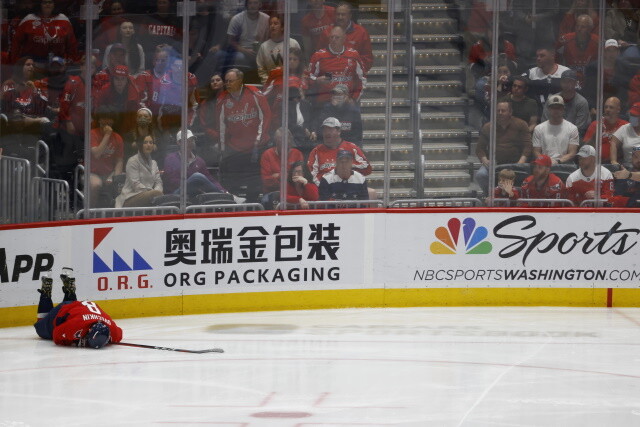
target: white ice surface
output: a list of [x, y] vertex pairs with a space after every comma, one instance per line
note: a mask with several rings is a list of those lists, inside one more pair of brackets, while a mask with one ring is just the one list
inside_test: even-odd
[[193, 354], [115, 346], [97, 350], [59, 347], [36, 337], [32, 327], [0, 329], [0, 426], [72, 426], [163, 425], [237, 427], [268, 426], [288, 427], [405, 426], [640, 426], [640, 309], [504, 308], [425, 308], [421, 309], [360, 309], [223, 314], [119, 320], [127, 342], [192, 349], [223, 348], [225, 353]]

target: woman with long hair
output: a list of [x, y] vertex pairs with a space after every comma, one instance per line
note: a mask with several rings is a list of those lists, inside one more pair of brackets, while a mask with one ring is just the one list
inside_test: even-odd
[[156, 162], [151, 156], [156, 149], [154, 138], [148, 134], [142, 141], [137, 143], [138, 153], [127, 160], [126, 171], [126, 180], [120, 195], [116, 198], [115, 205], [116, 208], [125, 207], [130, 207], [151, 206], [153, 198], [163, 195], [163, 185], [158, 166]]
[[319, 198], [318, 188], [315, 184], [309, 171], [306, 166], [305, 162], [301, 161], [297, 161], [292, 164], [289, 170], [288, 176], [287, 195], [287, 203], [296, 205], [301, 209], [310, 209], [308, 202], [313, 201], [317, 201]]
[[[138, 42], [134, 25], [131, 21], [126, 20], [120, 24], [116, 43], [119, 43], [123, 45], [125, 49], [125, 63], [128, 67], [132, 76], [135, 76], [144, 71], [145, 63], [145, 56], [143, 48]], [[103, 63], [106, 68], [109, 68], [109, 54], [115, 43], [108, 45], [105, 50]]]

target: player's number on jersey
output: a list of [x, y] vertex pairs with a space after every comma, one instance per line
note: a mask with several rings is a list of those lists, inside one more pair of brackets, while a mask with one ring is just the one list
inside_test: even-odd
[[102, 314], [101, 311], [95, 302], [89, 301], [83, 301], [82, 303], [87, 309], [93, 313], [98, 314]]

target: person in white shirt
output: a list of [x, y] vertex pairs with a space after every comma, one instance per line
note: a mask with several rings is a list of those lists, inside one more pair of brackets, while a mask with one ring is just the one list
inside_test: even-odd
[[635, 145], [640, 144], [640, 102], [633, 105], [629, 112], [629, 123], [622, 126], [615, 132], [611, 138], [610, 155], [612, 164], [620, 164], [621, 162], [627, 165], [631, 165], [632, 150]]
[[569, 70], [569, 68], [555, 62], [556, 51], [554, 47], [549, 46], [536, 49], [536, 66], [528, 70], [524, 75], [530, 80], [528, 96], [533, 97], [541, 108], [544, 104], [549, 96], [560, 91], [560, 80], [563, 72]]
[[548, 155], [552, 160], [553, 165], [572, 162], [578, 150], [579, 142], [579, 133], [578, 129], [575, 125], [564, 119], [564, 101], [561, 95], [553, 95], [549, 97], [548, 106], [548, 111], [549, 119], [535, 127], [532, 137], [533, 152], [536, 157], [542, 154]]
[[[272, 16], [269, 20], [269, 28], [270, 38], [261, 44], [257, 54], [256, 61], [258, 68], [258, 73], [264, 86], [268, 78], [270, 71], [278, 67], [282, 66], [283, 62], [284, 36], [284, 23], [281, 16]], [[295, 39], [290, 38], [290, 48], [300, 49], [300, 46]]]
[[[246, 5], [246, 9], [232, 17], [227, 30], [227, 36], [228, 46], [227, 50], [221, 50], [216, 53], [219, 68], [225, 69], [232, 65], [246, 65], [255, 66], [256, 56], [259, 46], [262, 42], [267, 40], [269, 36], [269, 16], [260, 11], [262, 4], [261, 0], [247, 0]], [[220, 61], [224, 60], [222, 67], [220, 67]]]

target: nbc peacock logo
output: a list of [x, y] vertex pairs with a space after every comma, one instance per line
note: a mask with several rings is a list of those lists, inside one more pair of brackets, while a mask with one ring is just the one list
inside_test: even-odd
[[456, 218], [452, 218], [447, 223], [447, 227], [441, 226], [435, 230], [435, 236], [438, 240], [431, 243], [430, 248], [431, 253], [436, 254], [458, 254], [458, 245], [463, 243], [459, 242], [461, 233], [464, 243], [464, 254], [489, 254], [492, 250], [492, 244], [486, 240], [489, 231], [483, 226], [476, 227], [476, 221], [472, 218], [466, 218], [461, 222]]

